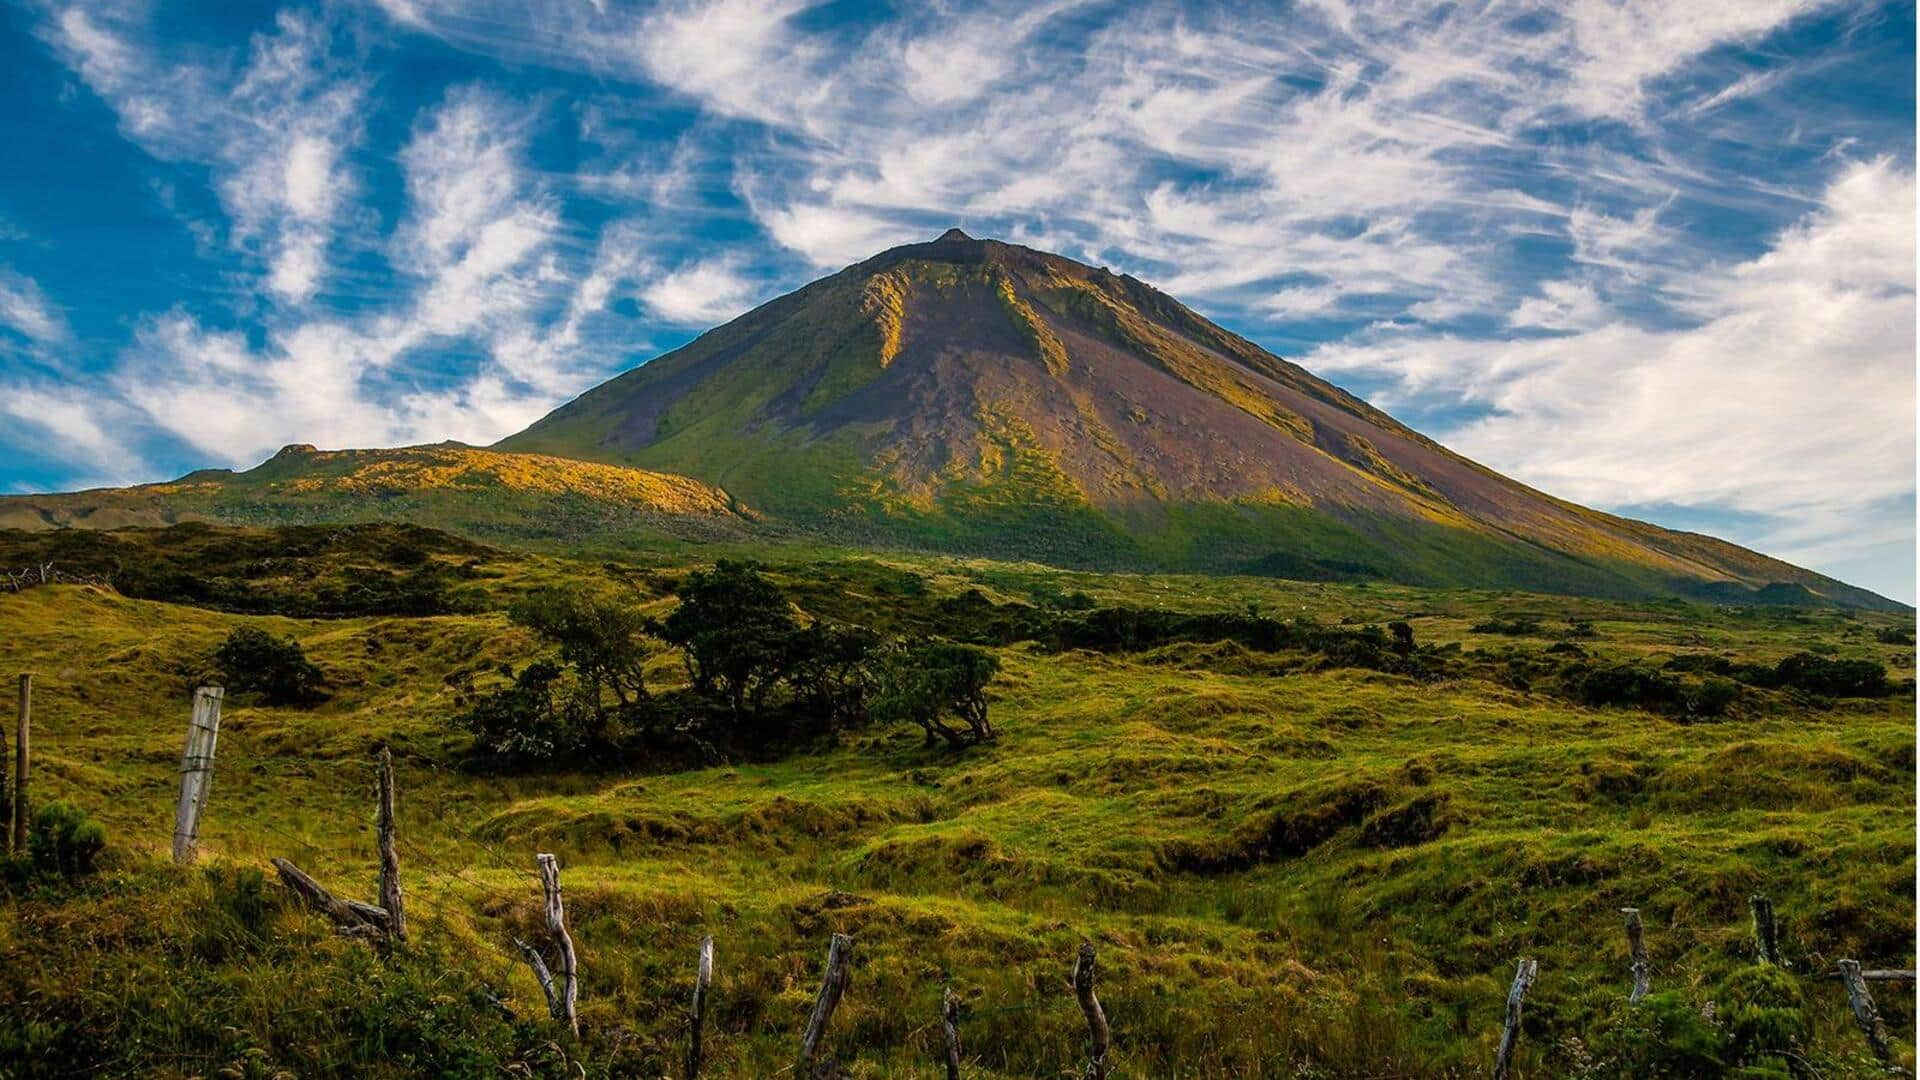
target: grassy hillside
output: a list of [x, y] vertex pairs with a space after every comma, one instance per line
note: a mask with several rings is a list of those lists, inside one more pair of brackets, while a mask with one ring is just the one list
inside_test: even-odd
[[264, 526], [353, 522], [412, 523], [450, 530], [479, 539], [568, 543], [587, 537], [724, 539], [743, 535], [752, 513], [720, 489], [682, 476], [533, 454], [510, 454], [445, 443], [392, 449], [320, 451], [310, 446], [290, 445], [256, 468], [236, 473], [225, 469], [201, 470], [172, 482], [70, 493], [0, 497], [0, 529], [31, 531], [159, 526], [192, 521]]
[[[712, 1075], [765, 1077], [791, 1065], [831, 930], [854, 936], [855, 974], [831, 1041], [857, 1076], [934, 1076], [942, 982], [965, 998], [969, 1076], [1059, 1077], [1077, 1062], [1084, 1030], [1064, 980], [1079, 941], [1097, 943], [1120, 1074], [1128, 1076], [1471, 1076], [1487, 1068], [1515, 959], [1541, 961], [1519, 1058], [1521, 1076], [1574, 1075], [1618, 1041], [1628, 980], [1619, 906], [1644, 910], [1656, 988], [1727, 1015], [1726, 980], [1748, 966], [1747, 896], [1774, 898], [1796, 978], [1851, 956], [1877, 967], [1914, 963], [1912, 619], [1832, 610], [1736, 609], [1237, 578], [1076, 573], [980, 560], [783, 555], [772, 571], [802, 609], [888, 628], [932, 617], [995, 625], [1096, 607], [1308, 617], [1334, 627], [1405, 619], [1449, 674], [1433, 682], [1350, 667], [1327, 655], [1187, 639], [1140, 651], [1062, 651], [1035, 639], [997, 648], [1004, 670], [989, 692], [999, 742], [953, 754], [903, 729], [858, 729], [774, 759], [695, 769], [636, 763], [618, 769], [507, 773], [462, 768], [469, 740], [450, 726], [462, 677], [486, 683], [541, 651], [499, 608], [542, 583], [602, 580], [654, 613], [670, 609], [680, 555], [605, 565], [418, 540], [405, 562], [457, 572], [455, 614], [287, 618], [59, 585], [0, 595], [0, 674], [37, 671], [35, 792], [81, 803], [108, 827], [108, 869], [78, 885], [12, 882], [0, 910], [0, 1076], [73, 1068], [166, 1075], [499, 1074], [663, 1075], [676, 1070], [697, 941], [716, 937]], [[1596, 663], [1714, 656], [1764, 667], [1798, 652], [1883, 663], [1902, 688], [1889, 698], [1828, 699], [1747, 685], [1727, 715], [1710, 721], [1572, 703], [1547, 673], [1573, 650]], [[331, 698], [308, 709], [228, 702], [199, 870], [164, 866], [189, 691], [225, 633], [246, 625], [297, 638], [326, 675]], [[373, 897], [369, 748], [384, 739], [398, 753], [402, 855], [416, 944], [390, 961], [338, 938], [244, 874], [284, 855], [345, 895]], [[507, 940], [540, 924], [534, 852], [557, 852], [583, 967], [581, 1040], [559, 1034]], [[1825, 1077], [1872, 1074], [1838, 986], [1804, 977], [1807, 1059]], [[307, 559], [316, 585], [378, 567], [385, 539], [343, 555], [289, 554], [275, 587], [291, 606]], [[1912, 1044], [1907, 994], [1878, 983], [1888, 1020]], [[679, 658], [663, 651], [649, 666], [658, 687], [684, 680]], [[131, 532], [120, 545], [178, 546], [176, 535]]]

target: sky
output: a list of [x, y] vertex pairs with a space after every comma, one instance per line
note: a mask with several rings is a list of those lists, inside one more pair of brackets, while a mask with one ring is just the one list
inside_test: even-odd
[[586, 388], [755, 305], [874, 252], [959, 227], [1132, 273], [1487, 465], [1560, 497], [1674, 527], [1712, 533], [1910, 602], [1915, 598], [1915, 14], [1912, 4], [1775, 0], [1568, 0], [1553, 4], [1326, 0], [1296, 3], [980, 2], [325, 0], [0, 0], [0, 492], [156, 481], [209, 465], [248, 467], [292, 441], [335, 447], [500, 439]]

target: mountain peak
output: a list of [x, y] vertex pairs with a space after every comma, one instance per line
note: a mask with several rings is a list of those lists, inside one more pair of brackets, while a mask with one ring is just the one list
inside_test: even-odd
[[933, 239], [890, 249], [764, 305], [565, 404], [499, 447], [680, 473], [718, 486], [786, 525], [834, 536], [1077, 565], [1146, 566], [1623, 595], [1745, 595], [1774, 582], [1801, 583], [1819, 595], [1873, 605], [1879, 598], [1717, 541], [1669, 532], [1557, 501], [1456, 455], [1352, 395], [1221, 327], [1145, 283], [1058, 255], [950, 229]]

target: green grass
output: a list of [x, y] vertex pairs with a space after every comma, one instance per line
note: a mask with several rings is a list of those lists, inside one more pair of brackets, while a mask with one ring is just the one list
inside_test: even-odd
[[[531, 659], [536, 646], [497, 611], [511, 595], [557, 579], [617, 577], [660, 606], [688, 551], [663, 547], [608, 565], [494, 551], [456, 589], [467, 614], [325, 620], [234, 614], [62, 586], [0, 596], [0, 674], [36, 670], [36, 797], [78, 801], [108, 826], [111, 868], [79, 889], [18, 889], [0, 909], [0, 1061], [85, 1064], [158, 1075], [493, 1072], [506, 1062], [563, 1076], [562, 1052], [592, 1075], [661, 1075], [675, 1069], [697, 941], [712, 933], [720, 955], [710, 1038], [716, 1076], [769, 1076], [790, 1065], [832, 930], [855, 937], [855, 978], [831, 1040], [859, 1076], [935, 1076], [938, 998], [948, 978], [967, 1002], [969, 1076], [1059, 1077], [1078, 1060], [1084, 1030], [1064, 981], [1080, 939], [1094, 940], [1125, 1076], [1467, 1076], [1486, 1069], [1515, 959], [1541, 961], [1519, 1059], [1522, 1076], [1570, 1074], [1583, 1044], [1620, 1012], [1628, 981], [1619, 906], [1644, 911], [1656, 985], [1706, 1004], [1723, 978], [1747, 963], [1746, 897], [1765, 891], [1777, 904], [1793, 969], [1811, 974], [1843, 956], [1890, 968], [1914, 963], [1914, 697], [1826, 703], [1767, 692], [1727, 721], [1689, 725], [1635, 710], [1587, 709], [1478, 678], [1429, 683], [1194, 642], [1128, 655], [1006, 648], [992, 698], [999, 743], [954, 756], [905, 731], [863, 730], [775, 761], [696, 770], [492, 775], [464, 770], [450, 677]], [[773, 568], [805, 608], [877, 623], [975, 587], [998, 603], [1084, 592], [1099, 604], [1311, 616], [1332, 624], [1410, 619], [1422, 645], [1544, 649], [1576, 618], [1596, 627], [1581, 646], [1602, 657], [1654, 659], [1701, 651], [1768, 663], [1803, 649], [1877, 660], [1911, 680], [1914, 649], [1876, 640], [1898, 616], [1825, 610], [1735, 609], [1246, 578], [1058, 572], [1032, 564], [784, 549]], [[224, 875], [285, 855], [343, 894], [373, 898], [369, 749], [383, 739], [397, 748], [403, 861], [416, 946], [386, 963], [276, 900], [255, 930], [239, 929], [212, 879], [163, 866], [190, 690], [222, 635], [243, 624], [297, 637], [329, 676], [333, 698], [310, 711], [228, 703], [201, 860]], [[561, 1038], [507, 938], [538, 932], [534, 852], [558, 852], [583, 973], [581, 1041]], [[1838, 985], [1806, 981], [1821, 1075], [1869, 1075]], [[1409, 837], [1371, 819], [1423, 800], [1438, 811]], [[1540, 638], [1472, 633], [1476, 622], [1536, 616]], [[1904, 992], [1876, 985], [1900, 1040], [1914, 1035]], [[1279, 828], [1314, 841], [1298, 851], [1255, 841]], [[1373, 800], [1349, 818], [1323, 812], [1356, 790]], [[663, 685], [680, 678], [677, 658], [658, 656], [652, 674]]]

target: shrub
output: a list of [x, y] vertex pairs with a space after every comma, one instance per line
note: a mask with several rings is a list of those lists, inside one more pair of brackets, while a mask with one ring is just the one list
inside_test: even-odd
[[229, 691], [258, 693], [265, 703], [278, 705], [311, 704], [324, 699], [322, 671], [307, 659], [299, 643], [292, 638], [278, 639], [257, 628], [241, 627], [232, 631], [214, 653], [213, 661]]
[[1883, 644], [1911, 646], [1915, 644], [1915, 633], [1910, 629], [1896, 627], [1880, 628], [1875, 633], [1875, 640]]
[[1773, 671], [1777, 683], [1813, 694], [1834, 697], [1883, 697], [1890, 692], [1885, 667], [1878, 662], [1867, 660], [1833, 660], [1803, 651], [1781, 660]]
[[590, 691], [551, 659], [529, 664], [510, 685], [479, 696], [456, 721], [473, 735], [477, 752], [509, 759], [543, 761], [601, 747], [607, 744], [607, 714], [586, 698]]
[[97, 858], [105, 846], [105, 830], [81, 808], [67, 802], [56, 800], [43, 806], [34, 814], [28, 839], [29, 861], [36, 870], [69, 878], [87, 875], [94, 871]]
[[724, 706], [736, 722], [758, 712], [768, 692], [783, 674], [799, 628], [787, 598], [754, 564], [721, 559], [712, 571], [697, 571], [689, 575], [679, 591], [680, 605], [661, 623], [662, 637], [683, 649], [689, 675], [697, 692]]
[[1522, 615], [1508, 618], [1496, 616], [1472, 625], [1470, 629], [1472, 633], [1493, 634], [1509, 636], [1531, 636], [1539, 633], [1541, 626], [1539, 619], [1533, 616]]
[[[999, 661], [992, 653], [974, 646], [945, 643], [927, 643], [895, 647], [887, 653], [878, 666], [872, 712], [875, 719], [884, 723], [911, 723], [923, 728], [928, 746], [941, 739], [956, 748], [991, 740], [995, 737], [989, 719], [985, 688], [999, 669]], [[943, 721], [950, 714], [965, 722], [966, 728], [954, 728]]]
[[1811, 1026], [1804, 1011], [1805, 999], [1794, 977], [1775, 967], [1756, 965], [1740, 969], [1722, 983], [1716, 995], [1725, 1028], [1728, 1058], [1734, 1063], [1745, 1065], [1782, 1064], [1804, 1050], [1811, 1036]]
[[1719, 1033], [1701, 1017], [1701, 1012], [1676, 991], [1652, 993], [1636, 1005], [1624, 1005], [1600, 1027], [1592, 1042], [1593, 1063], [1588, 1075], [1626, 1080], [1679, 1080], [1724, 1076], [1726, 1069]]

